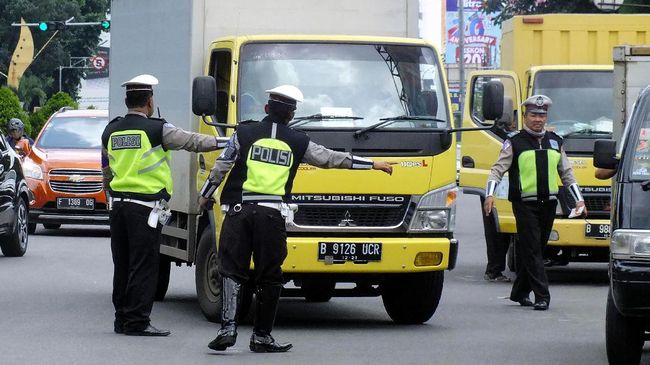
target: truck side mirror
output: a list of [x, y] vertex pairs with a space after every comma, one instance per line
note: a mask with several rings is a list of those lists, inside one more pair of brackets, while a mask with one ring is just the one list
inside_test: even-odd
[[503, 114], [504, 92], [503, 84], [499, 81], [495, 80], [491, 80], [483, 85], [483, 93], [482, 104], [483, 116], [485, 120], [498, 120]]
[[613, 169], [617, 169], [618, 165], [618, 159], [616, 159], [616, 141], [612, 140], [606, 140], [600, 139], [595, 141], [594, 150], [594, 166], [598, 168]]
[[216, 84], [216, 80], [211, 76], [199, 76], [194, 78], [192, 88], [192, 110], [195, 115], [216, 115], [216, 95], [217, 91]]

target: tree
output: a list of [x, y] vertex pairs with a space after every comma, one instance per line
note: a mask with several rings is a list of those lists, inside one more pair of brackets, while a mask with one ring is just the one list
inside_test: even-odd
[[30, 120], [35, 136], [38, 134], [44, 124], [51, 115], [62, 108], [67, 106], [77, 110], [78, 104], [69, 94], [62, 92], [58, 92], [51, 97], [41, 109], [31, 115]]
[[[498, 13], [494, 18], [494, 23], [499, 24], [508, 19], [516, 15], [540, 14], [553, 13], [602, 13], [602, 11], [595, 6], [593, 0], [489, 0], [484, 2], [483, 11], [487, 13], [497, 12]], [[622, 6], [619, 11], [620, 13], [631, 12], [635, 12], [650, 13], [650, 7], [644, 7]], [[650, 0], [626, 0], [624, 5], [633, 4], [643, 4], [650, 5]], [[603, 2], [609, 3], [614, 1], [603, 0]]]
[[27, 114], [24, 111], [21, 106], [18, 98], [10, 88], [6, 87], [0, 87], [0, 130], [6, 134], [8, 121], [12, 118], [18, 118], [22, 120], [25, 125], [25, 133], [30, 134], [31, 129]]
[[[0, 0], [0, 71], [6, 74], [13, 50], [18, 40], [19, 28], [9, 25], [20, 21], [21, 17], [30, 22], [65, 20], [74, 17], [74, 22], [84, 22], [99, 21], [105, 18], [109, 5], [109, 0]], [[26, 74], [45, 80], [49, 78], [57, 81], [46, 86], [44, 90], [47, 95], [51, 95], [58, 91], [58, 66], [63, 65], [68, 65], [70, 57], [87, 57], [93, 55], [96, 51], [101, 30], [99, 26], [75, 26], [58, 33], [28, 69]], [[63, 71], [62, 84], [62, 90], [77, 98], [80, 79], [84, 71], [80, 69], [67, 69]], [[54, 32], [41, 32], [32, 27], [32, 33], [36, 50], [40, 49]], [[6, 79], [0, 76], [0, 86], [6, 84]]]
[[47, 98], [44, 90], [48, 89], [53, 83], [53, 78], [39, 78], [33, 75], [30, 75], [22, 77], [19, 87], [16, 93], [20, 100], [24, 102], [23, 109], [29, 112], [33, 110], [35, 107], [43, 105]]

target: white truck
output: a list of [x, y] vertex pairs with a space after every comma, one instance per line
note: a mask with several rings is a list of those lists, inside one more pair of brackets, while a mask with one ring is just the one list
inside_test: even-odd
[[[285, 290], [283, 294], [301, 296], [313, 301], [327, 301], [334, 295], [358, 296], [381, 295], [390, 317], [401, 323], [422, 323], [434, 314], [441, 296], [444, 270], [454, 267], [458, 243], [453, 237], [456, 195], [454, 136], [447, 131], [454, 127], [447, 89], [438, 51], [418, 37], [418, 0], [295, 1], [226, 0], [112, 0], [111, 11], [110, 118], [125, 113], [123, 81], [142, 73], [154, 74], [161, 82], [154, 89], [154, 99], [163, 118], [180, 128], [210, 134], [229, 135], [239, 120], [261, 120], [266, 96], [263, 91], [281, 84], [296, 84], [308, 98], [297, 112], [306, 117], [293, 127], [303, 129], [315, 141], [334, 149], [395, 161], [398, 165], [393, 177], [347, 171], [322, 170], [302, 164], [295, 181], [292, 200], [300, 206], [293, 226], [287, 227], [289, 254], [283, 266], [285, 280], [294, 282], [294, 290]], [[219, 152], [195, 154], [174, 151], [172, 161], [174, 184], [171, 223], [163, 228], [162, 258], [157, 299], [164, 298], [169, 280], [170, 263], [196, 265], [196, 290], [202, 311], [209, 320], [219, 320], [221, 283], [217, 273], [215, 236], [218, 232], [219, 210], [214, 220], [198, 209], [197, 192]], [[216, 112], [207, 119], [222, 125], [211, 127], [192, 114], [192, 80], [201, 74], [216, 78]], [[341, 282], [357, 284], [350, 290], [335, 288]]]

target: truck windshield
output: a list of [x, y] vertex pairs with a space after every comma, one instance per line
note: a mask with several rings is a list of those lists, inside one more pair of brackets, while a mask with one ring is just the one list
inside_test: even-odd
[[613, 100], [612, 96], [613, 76], [612, 71], [589, 71], [563, 70], [561, 71], [541, 71], [536, 74], [534, 82], [533, 94], [542, 94], [551, 98], [553, 102], [548, 114], [547, 128], [562, 136], [572, 138], [588, 138], [599, 139], [611, 137], [613, 126]]
[[629, 142], [626, 148], [632, 148], [631, 154], [632, 158], [632, 164], [630, 172], [631, 176], [631, 180], [641, 180], [645, 181], [650, 179], [650, 92], [646, 92], [637, 100], [634, 112], [630, 122], [631, 123], [628, 138]]
[[419, 46], [372, 44], [312, 43], [248, 43], [241, 49], [238, 98], [238, 120], [260, 120], [265, 117], [264, 108], [268, 95], [263, 91], [284, 84], [290, 84], [299, 87], [304, 95], [304, 102], [297, 105], [295, 128], [341, 128], [360, 129], [378, 123], [380, 119], [399, 115], [431, 117], [429, 121], [403, 119], [377, 128], [379, 129], [402, 128], [446, 128], [449, 120], [444, 87], [437, 56], [432, 48]]

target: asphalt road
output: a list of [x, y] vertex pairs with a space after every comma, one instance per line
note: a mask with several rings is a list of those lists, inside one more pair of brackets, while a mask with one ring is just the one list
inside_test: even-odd
[[[442, 300], [434, 317], [424, 325], [406, 326], [393, 324], [385, 312], [380, 298], [335, 298], [327, 303], [307, 303], [300, 299], [286, 298], [281, 301], [274, 334], [278, 340], [293, 342], [294, 350], [284, 354], [254, 354], [247, 351], [251, 328], [250, 321], [241, 325], [239, 341], [233, 349], [220, 354], [209, 350], [206, 344], [214, 337], [218, 326], [203, 319], [195, 299], [193, 268], [174, 268], [166, 301], [154, 304], [153, 325], [173, 331], [168, 338], [140, 338], [117, 335], [112, 332], [112, 306], [110, 301], [112, 269], [108, 231], [106, 227], [65, 226], [55, 231], [38, 228], [36, 235], [31, 236], [27, 254], [22, 258], [7, 258], [0, 255], [0, 364], [246, 364], [250, 363], [283, 364], [606, 364], [604, 323], [607, 288], [606, 264], [576, 264], [550, 271], [552, 301], [550, 311], [540, 312], [521, 307], [507, 300], [511, 284], [486, 282], [482, 279], [485, 262], [485, 251], [477, 197], [461, 195], [458, 210], [456, 236], [461, 241], [457, 269], [446, 273]], [[646, 345], [642, 363], [650, 365], [650, 346]]]

